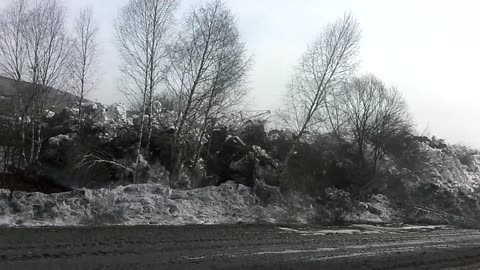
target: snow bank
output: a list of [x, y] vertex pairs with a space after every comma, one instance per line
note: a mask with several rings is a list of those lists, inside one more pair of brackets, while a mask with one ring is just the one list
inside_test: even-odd
[[281, 227], [277, 227], [281, 230], [295, 233], [306, 236], [324, 235], [335, 234], [358, 234], [362, 233], [362, 231], [358, 229], [343, 229], [339, 228], [331, 229], [296, 229]]
[[115, 103], [107, 107], [107, 116], [110, 121], [117, 123], [125, 123], [127, 120], [127, 107], [122, 103]]
[[474, 194], [480, 187], [480, 155], [473, 155], [469, 157], [469, 165], [465, 165], [448, 149], [440, 149], [434, 148], [425, 143], [419, 144], [419, 155], [422, 159], [417, 169], [413, 171], [405, 168], [400, 169], [396, 174], [410, 180], [411, 188], [416, 188], [417, 184], [428, 183], [449, 191], [453, 194]]
[[[279, 223], [290, 222], [303, 223], [308, 221], [306, 217], [314, 215], [312, 208], [296, 206], [295, 212], [298, 212], [293, 221], [290, 215], [292, 206], [282, 202], [271, 204], [262, 203], [250, 188], [230, 182], [217, 187], [208, 187], [192, 190], [174, 190], [159, 184], [148, 184], [123, 186], [112, 189], [100, 189], [96, 190], [84, 189], [63, 193], [49, 195], [40, 193], [14, 192], [11, 199], [7, 190], [0, 190], [0, 225], [7, 226], [68, 226], [110, 224], [136, 225], [145, 224], [172, 225], [197, 224], [224, 224], [265, 222], [270, 223]], [[298, 213], [303, 211], [304, 215]]]
[[399, 215], [398, 211], [394, 210], [389, 199], [385, 195], [381, 194], [372, 194], [367, 202], [356, 202], [356, 204], [350, 212], [346, 214], [345, 221], [351, 223], [389, 223], [394, 221]]

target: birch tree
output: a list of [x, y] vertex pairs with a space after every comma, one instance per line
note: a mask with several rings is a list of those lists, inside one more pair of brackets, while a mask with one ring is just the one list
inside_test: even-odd
[[229, 108], [233, 107], [241, 101], [245, 94], [243, 86], [245, 78], [251, 62], [250, 58], [246, 54], [245, 45], [241, 42], [237, 26], [231, 12], [222, 1], [212, 1], [200, 6], [195, 9], [185, 18], [184, 25], [170, 54], [170, 62], [167, 83], [168, 90], [172, 92], [176, 102], [175, 109], [177, 115], [175, 123], [176, 130], [174, 139], [175, 155], [172, 161], [174, 165], [173, 176], [177, 176], [186, 154], [183, 146], [188, 141], [193, 140], [193, 154], [194, 164], [198, 161], [200, 151], [206, 128], [215, 123], [216, 119]]
[[[24, 114], [29, 117], [30, 135], [31, 137], [27, 164], [31, 165], [35, 163], [38, 159], [43, 141], [42, 128], [42, 120], [49, 105], [56, 102], [54, 99], [60, 99], [61, 97], [51, 97], [50, 94], [54, 89], [62, 89], [70, 78], [69, 69], [68, 70], [71, 53], [72, 44], [65, 31], [65, 13], [64, 8], [59, 0], [43, 0], [35, 3], [28, 16], [24, 34], [26, 39], [27, 56], [26, 67], [27, 76], [28, 80], [32, 85], [24, 101]], [[23, 119], [28, 120], [24, 116]]]
[[152, 110], [154, 95], [159, 85], [163, 79], [163, 63], [166, 56], [166, 52], [167, 32], [172, 21], [177, 4], [177, 0], [130, 0], [126, 6], [122, 8], [116, 23], [116, 30], [118, 45], [123, 62], [121, 70], [126, 84], [126, 88], [125, 93], [134, 99], [136, 104], [140, 104], [139, 113], [138, 141], [135, 152], [135, 160], [134, 181], [137, 181], [138, 166], [141, 156], [142, 143], [144, 139], [144, 129], [147, 128], [147, 150], [145, 151], [148, 155], [148, 151], [152, 129]]
[[23, 79], [26, 50], [24, 34], [25, 25], [27, 21], [27, 5], [25, 0], [15, 0], [6, 9], [1, 12], [0, 17], [0, 73], [18, 82], [19, 82]]
[[[12, 126], [5, 128], [6, 136], [9, 142], [9, 147], [4, 146], [4, 168], [9, 161], [13, 167], [15, 162], [21, 163], [22, 158], [16, 160], [16, 156], [20, 157], [21, 150], [25, 140], [25, 135], [22, 131], [20, 108], [22, 107], [22, 95], [21, 83], [24, 78], [24, 72], [26, 57], [26, 44], [24, 33], [28, 9], [27, 4], [25, 0], [15, 0], [1, 12], [0, 17], [0, 74], [9, 78], [15, 81], [16, 95], [11, 97], [14, 110], [14, 117]], [[19, 136], [20, 141], [16, 142]]]
[[295, 135], [291, 148], [284, 161], [285, 167], [293, 154], [298, 143], [307, 133], [313, 131], [326, 121], [328, 116], [324, 112], [328, 94], [353, 73], [357, 65], [357, 61], [356, 57], [358, 53], [360, 37], [360, 31], [358, 23], [351, 14], [346, 14], [332, 24], [328, 25], [318, 39], [305, 52], [296, 68], [285, 98], [284, 108], [280, 113], [281, 119], [286, 127], [294, 131]]
[[75, 41], [74, 43], [73, 52], [74, 58], [72, 62], [72, 71], [74, 79], [73, 86], [74, 94], [79, 97], [78, 118], [80, 125], [83, 121], [83, 116], [82, 105], [86, 96], [94, 87], [94, 76], [97, 51], [97, 45], [96, 41], [97, 27], [93, 17], [93, 13], [91, 7], [80, 11], [79, 16], [76, 20], [74, 26]]

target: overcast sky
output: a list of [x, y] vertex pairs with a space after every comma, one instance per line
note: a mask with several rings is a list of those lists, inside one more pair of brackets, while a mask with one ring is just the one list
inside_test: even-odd
[[[453, 0], [449, 1], [429, 0], [328, 0], [225, 0], [237, 18], [242, 37], [255, 61], [249, 82], [252, 105], [258, 109], [274, 109], [278, 107], [294, 66], [305, 49], [318, 35], [326, 23], [334, 20], [346, 11], [351, 11], [357, 18], [363, 31], [361, 46], [361, 67], [359, 73], [373, 73], [390, 85], [396, 85], [406, 98], [419, 132], [426, 130], [426, 134], [448, 139], [449, 143], [463, 143], [480, 148], [480, 96], [478, 74], [480, 61], [479, 0]], [[114, 44], [113, 23], [119, 9], [129, 0], [64, 0], [70, 17], [75, 16], [81, 6], [92, 6], [100, 28], [100, 85], [90, 98], [109, 103], [124, 100], [118, 90], [118, 58]], [[181, 7], [181, 12], [201, 0], [183, 0]], [[9, 0], [0, 0], [0, 7], [6, 4]]]

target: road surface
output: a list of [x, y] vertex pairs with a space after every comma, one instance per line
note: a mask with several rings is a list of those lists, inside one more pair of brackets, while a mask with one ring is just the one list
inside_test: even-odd
[[134, 226], [55, 228], [0, 228], [0, 269], [211, 269], [480, 269], [480, 230], [457, 229], [445, 227], [381, 227], [361, 225], [340, 228], [310, 227], [287, 227], [268, 225], [230, 225], [228, 226], [194, 226], [172, 227], [150, 226]]

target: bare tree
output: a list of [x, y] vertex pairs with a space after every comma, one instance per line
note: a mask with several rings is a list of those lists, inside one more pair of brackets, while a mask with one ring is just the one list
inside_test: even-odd
[[339, 102], [340, 108], [344, 113], [346, 126], [357, 144], [358, 154], [364, 161], [366, 154], [365, 152], [367, 144], [373, 146], [372, 161], [372, 165], [375, 170], [377, 161], [381, 154], [382, 149], [389, 139], [400, 133], [410, 126], [407, 107], [405, 102], [400, 93], [394, 88], [387, 88], [382, 81], [372, 75], [368, 75], [359, 78], [355, 78], [344, 85], [341, 97]]
[[[177, 0], [130, 0], [128, 4], [122, 9], [116, 24], [117, 38], [120, 51], [123, 62], [122, 73], [127, 84], [127, 94], [134, 98], [140, 104], [139, 119], [139, 138], [135, 152], [135, 166], [137, 167], [141, 157], [142, 142], [144, 138], [144, 130], [146, 126], [148, 130], [147, 137], [147, 155], [149, 146], [152, 126], [152, 109], [154, 94], [163, 78], [163, 62], [166, 55], [166, 35], [177, 5]], [[134, 181], [137, 181], [137, 171], [135, 168]], [[148, 117], [146, 122], [145, 116], [146, 112]]]
[[[38, 158], [41, 149], [42, 139], [42, 118], [45, 113], [47, 101], [50, 105], [49, 94], [53, 87], [60, 87], [67, 78], [67, 63], [71, 44], [65, 34], [64, 25], [64, 10], [57, 0], [44, 0], [36, 2], [32, 7], [23, 0], [16, 0], [3, 14], [0, 25], [2, 36], [0, 43], [0, 67], [3, 73], [16, 81], [17, 94], [15, 105], [15, 119], [19, 120], [17, 124], [21, 141], [21, 162], [25, 166], [33, 164]], [[32, 86], [20, 83], [24, 80], [30, 82]]]
[[176, 130], [174, 141], [176, 155], [173, 159], [174, 166], [173, 175], [178, 175], [185, 153], [181, 146], [185, 143], [189, 134], [196, 133], [193, 138], [194, 144], [193, 163], [197, 162], [207, 127], [215, 124], [220, 115], [240, 102], [245, 94], [245, 88], [242, 87], [251, 61], [246, 55], [245, 45], [240, 41], [239, 33], [233, 16], [230, 11], [222, 1], [215, 0], [193, 10], [185, 19], [184, 27], [181, 31], [176, 43], [171, 50], [170, 63], [167, 81], [167, 88], [175, 95], [176, 105], [175, 110], [177, 114], [175, 126]]
[[331, 133], [334, 137], [338, 139], [342, 139], [348, 133], [347, 128], [345, 112], [342, 109], [341, 104], [342, 92], [342, 88], [340, 87], [332, 91], [327, 95], [323, 112], [326, 116], [326, 120], [327, 122], [325, 126], [325, 131]]
[[25, 26], [24, 34], [26, 41], [26, 72], [28, 80], [32, 85], [30, 89], [24, 93], [23, 110], [23, 126], [29, 125], [31, 140], [30, 139], [29, 156], [26, 163], [30, 165], [35, 163], [40, 153], [43, 140], [42, 131], [42, 119], [45, 115], [47, 105], [52, 105], [53, 100], [49, 93], [56, 88], [62, 88], [69, 79], [69, 60], [71, 49], [71, 42], [65, 32], [64, 21], [64, 8], [58, 0], [43, 0], [37, 2], [29, 12], [27, 18], [27, 22]]
[[317, 41], [312, 44], [302, 58], [296, 69], [287, 94], [285, 100], [285, 104], [284, 109], [280, 112], [280, 116], [286, 127], [293, 130], [296, 133], [291, 148], [284, 161], [286, 167], [288, 162], [295, 150], [296, 145], [307, 133], [317, 128], [320, 123], [324, 123], [328, 115], [324, 114], [324, 110], [329, 93], [353, 73], [357, 65], [356, 56], [357, 57], [360, 38], [360, 32], [359, 25], [351, 14], [347, 14], [334, 23], [327, 26], [322, 34]]
[[390, 143], [402, 134], [410, 134], [412, 129], [412, 124], [411, 122], [407, 104], [401, 93], [394, 87], [386, 89], [382, 98], [384, 100], [380, 103], [379, 112], [375, 118], [373, 130], [369, 137], [369, 140], [373, 147], [373, 167], [376, 171], [379, 158], [382, 156], [385, 146]]
[[[21, 132], [21, 121], [19, 121], [22, 98], [21, 84], [24, 74], [24, 69], [26, 58], [26, 48], [24, 34], [24, 29], [27, 19], [27, 5], [25, 0], [15, 0], [6, 9], [1, 12], [0, 17], [0, 74], [12, 79], [15, 81], [15, 89], [17, 94], [10, 97], [14, 105], [14, 114], [13, 122], [10, 127], [5, 129], [6, 135], [5, 139], [9, 141], [9, 146], [3, 146], [4, 154], [4, 169], [9, 162], [13, 164], [15, 161], [15, 156], [21, 156], [18, 152], [21, 148], [25, 140], [25, 134]], [[16, 140], [20, 135], [20, 140], [18, 144]]]
[[20, 82], [23, 76], [26, 50], [25, 46], [24, 29], [26, 23], [27, 9], [25, 0], [17, 0], [1, 12], [0, 19], [0, 44], [0, 73], [16, 81]]
[[349, 129], [355, 139], [358, 149], [359, 156], [363, 158], [366, 144], [367, 144], [369, 137], [375, 127], [374, 122], [379, 113], [379, 108], [384, 100], [386, 88], [383, 82], [372, 76], [366, 76], [361, 78], [355, 78], [349, 83], [345, 84], [341, 105], [346, 117], [346, 121]]
[[86, 95], [93, 89], [96, 54], [97, 52], [96, 36], [97, 32], [97, 27], [93, 19], [92, 9], [88, 8], [80, 11], [79, 17], [76, 19], [74, 27], [75, 39], [73, 50], [74, 58], [72, 62], [74, 81], [73, 87], [75, 95], [79, 96], [78, 120], [81, 124], [83, 118], [82, 105]]

